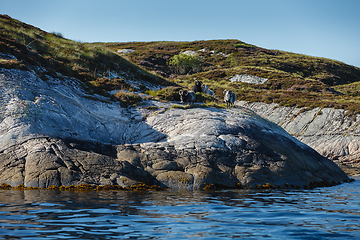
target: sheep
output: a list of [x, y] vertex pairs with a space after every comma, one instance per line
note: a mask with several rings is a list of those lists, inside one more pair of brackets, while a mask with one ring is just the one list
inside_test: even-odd
[[182, 90], [183, 89], [179, 90], [179, 92], [181, 103], [186, 104], [186, 102], [189, 102], [190, 105], [192, 103], [196, 101], [195, 100], [196, 97], [195, 92], [192, 91]]
[[195, 81], [195, 85], [192, 87], [192, 91], [195, 93], [199, 92], [200, 93], [202, 92], [202, 88], [201, 84], [202, 86], [202, 81]]
[[236, 96], [235, 93], [234, 93], [230, 90], [224, 90], [224, 102], [227, 103], [227, 108], [231, 107], [232, 105], [233, 107], [236, 100]]
[[206, 94], [211, 95], [213, 97], [215, 97], [215, 95], [213, 91], [208, 88], [208, 85], [204, 84], [202, 88], [202, 92]]

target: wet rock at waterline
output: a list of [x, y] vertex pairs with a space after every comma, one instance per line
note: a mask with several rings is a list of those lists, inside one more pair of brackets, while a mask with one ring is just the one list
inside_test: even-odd
[[52, 185], [88, 184], [129, 186], [137, 183], [138, 181], [178, 189], [198, 189], [210, 184], [223, 187], [254, 187], [268, 183], [274, 186], [309, 187], [315, 183], [336, 184], [350, 180], [338, 166], [309, 147], [292, 137], [279, 126], [264, 119], [244, 108], [230, 109], [198, 108], [186, 109], [168, 109], [148, 110], [144, 108], [123, 109], [118, 104], [100, 96], [86, 94], [77, 80], [64, 78], [58, 79], [49, 76], [45, 82], [33, 72], [2, 69], [0, 73], [1, 94], [0, 153], [0, 181], [14, 186], [18, 185], [48, 187]]

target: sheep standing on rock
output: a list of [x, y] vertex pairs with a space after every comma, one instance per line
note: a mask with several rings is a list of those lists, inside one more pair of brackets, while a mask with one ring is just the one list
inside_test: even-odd
[[182, 90], [183, 89], [179, 90], [179, 92], [181, 103], [186, 104], [186, 102], [189, 102], [190, 105], [192, 103], [196, 101], [195, 100], [196, 97], [195, 92], [192, 91]]
[[232, 105], [233, 107], [236, 100], [236, 96], [235, 93], [234, 93], [230, 90], [224, 90], [224, 102], [227, 103], [227, 108], [231, 107]]
[[196, 81], [194, 87], [193, 85], [192, 91], [195, 93], [199, 92], [200, 94], [202, 91], [202, 82], [200, 81]]
[[215, 95], [213, 91], [208, 88], [208, 85], [204, 84], [202, 88], [202, 92], [213, 97], [215, 97]]

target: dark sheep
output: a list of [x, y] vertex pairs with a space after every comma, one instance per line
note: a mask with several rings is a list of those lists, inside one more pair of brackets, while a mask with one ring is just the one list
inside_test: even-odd
[[231, 107], [232, 105], [234, 108], [234, 104], [236, 100], [236, 96], [235, 93], [234, 93], [230, 90], [224, 90], [224, 102], [227, 103], [227, 108]]
[[195, 93], [199, 92], [200, 94], [202, 91], [202, 81], [196, 81], [194, 86], [192, 87], [192, 91]]
[[195, 102], [195, 98], [196, 96], [194, 92], [193, 91], [181, 90], [183, 89], [179, 90], [179, 92], [181, 103], [186, 104], [186, 102], [190, 102], [188, 103], [190, 104], [194, 102]]

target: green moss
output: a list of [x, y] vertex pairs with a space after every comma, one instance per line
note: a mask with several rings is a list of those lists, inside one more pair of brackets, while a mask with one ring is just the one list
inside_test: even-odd
[[135, 94], [132, 92], [123, 92], [121, 91], [113, 95], [113, 99], [114, 99], [120, 102], [123, 107], [135, 106], [143, 102], [143, 101], [142, 97], [137, 94]]
[[144, 108], [144, 109], [151, 110], [157, 110], [160, 108], [156, 106], [147, 106], [145, 107]]
[[163, 89], [156, 91], [152, 90], [148, 90], [144, 92], [158, 100], [175, 101], [180, 101], [179, 91], [181, 88], [182, 87], [170, 86], [169, 87], [161, 88]]
[[188, 109], [189, 107], [189, 105], [185, 106], [187, 105], [181, 105], [176, 104], [172, 105], [169, 109], [169, 110], [172, 109]]

